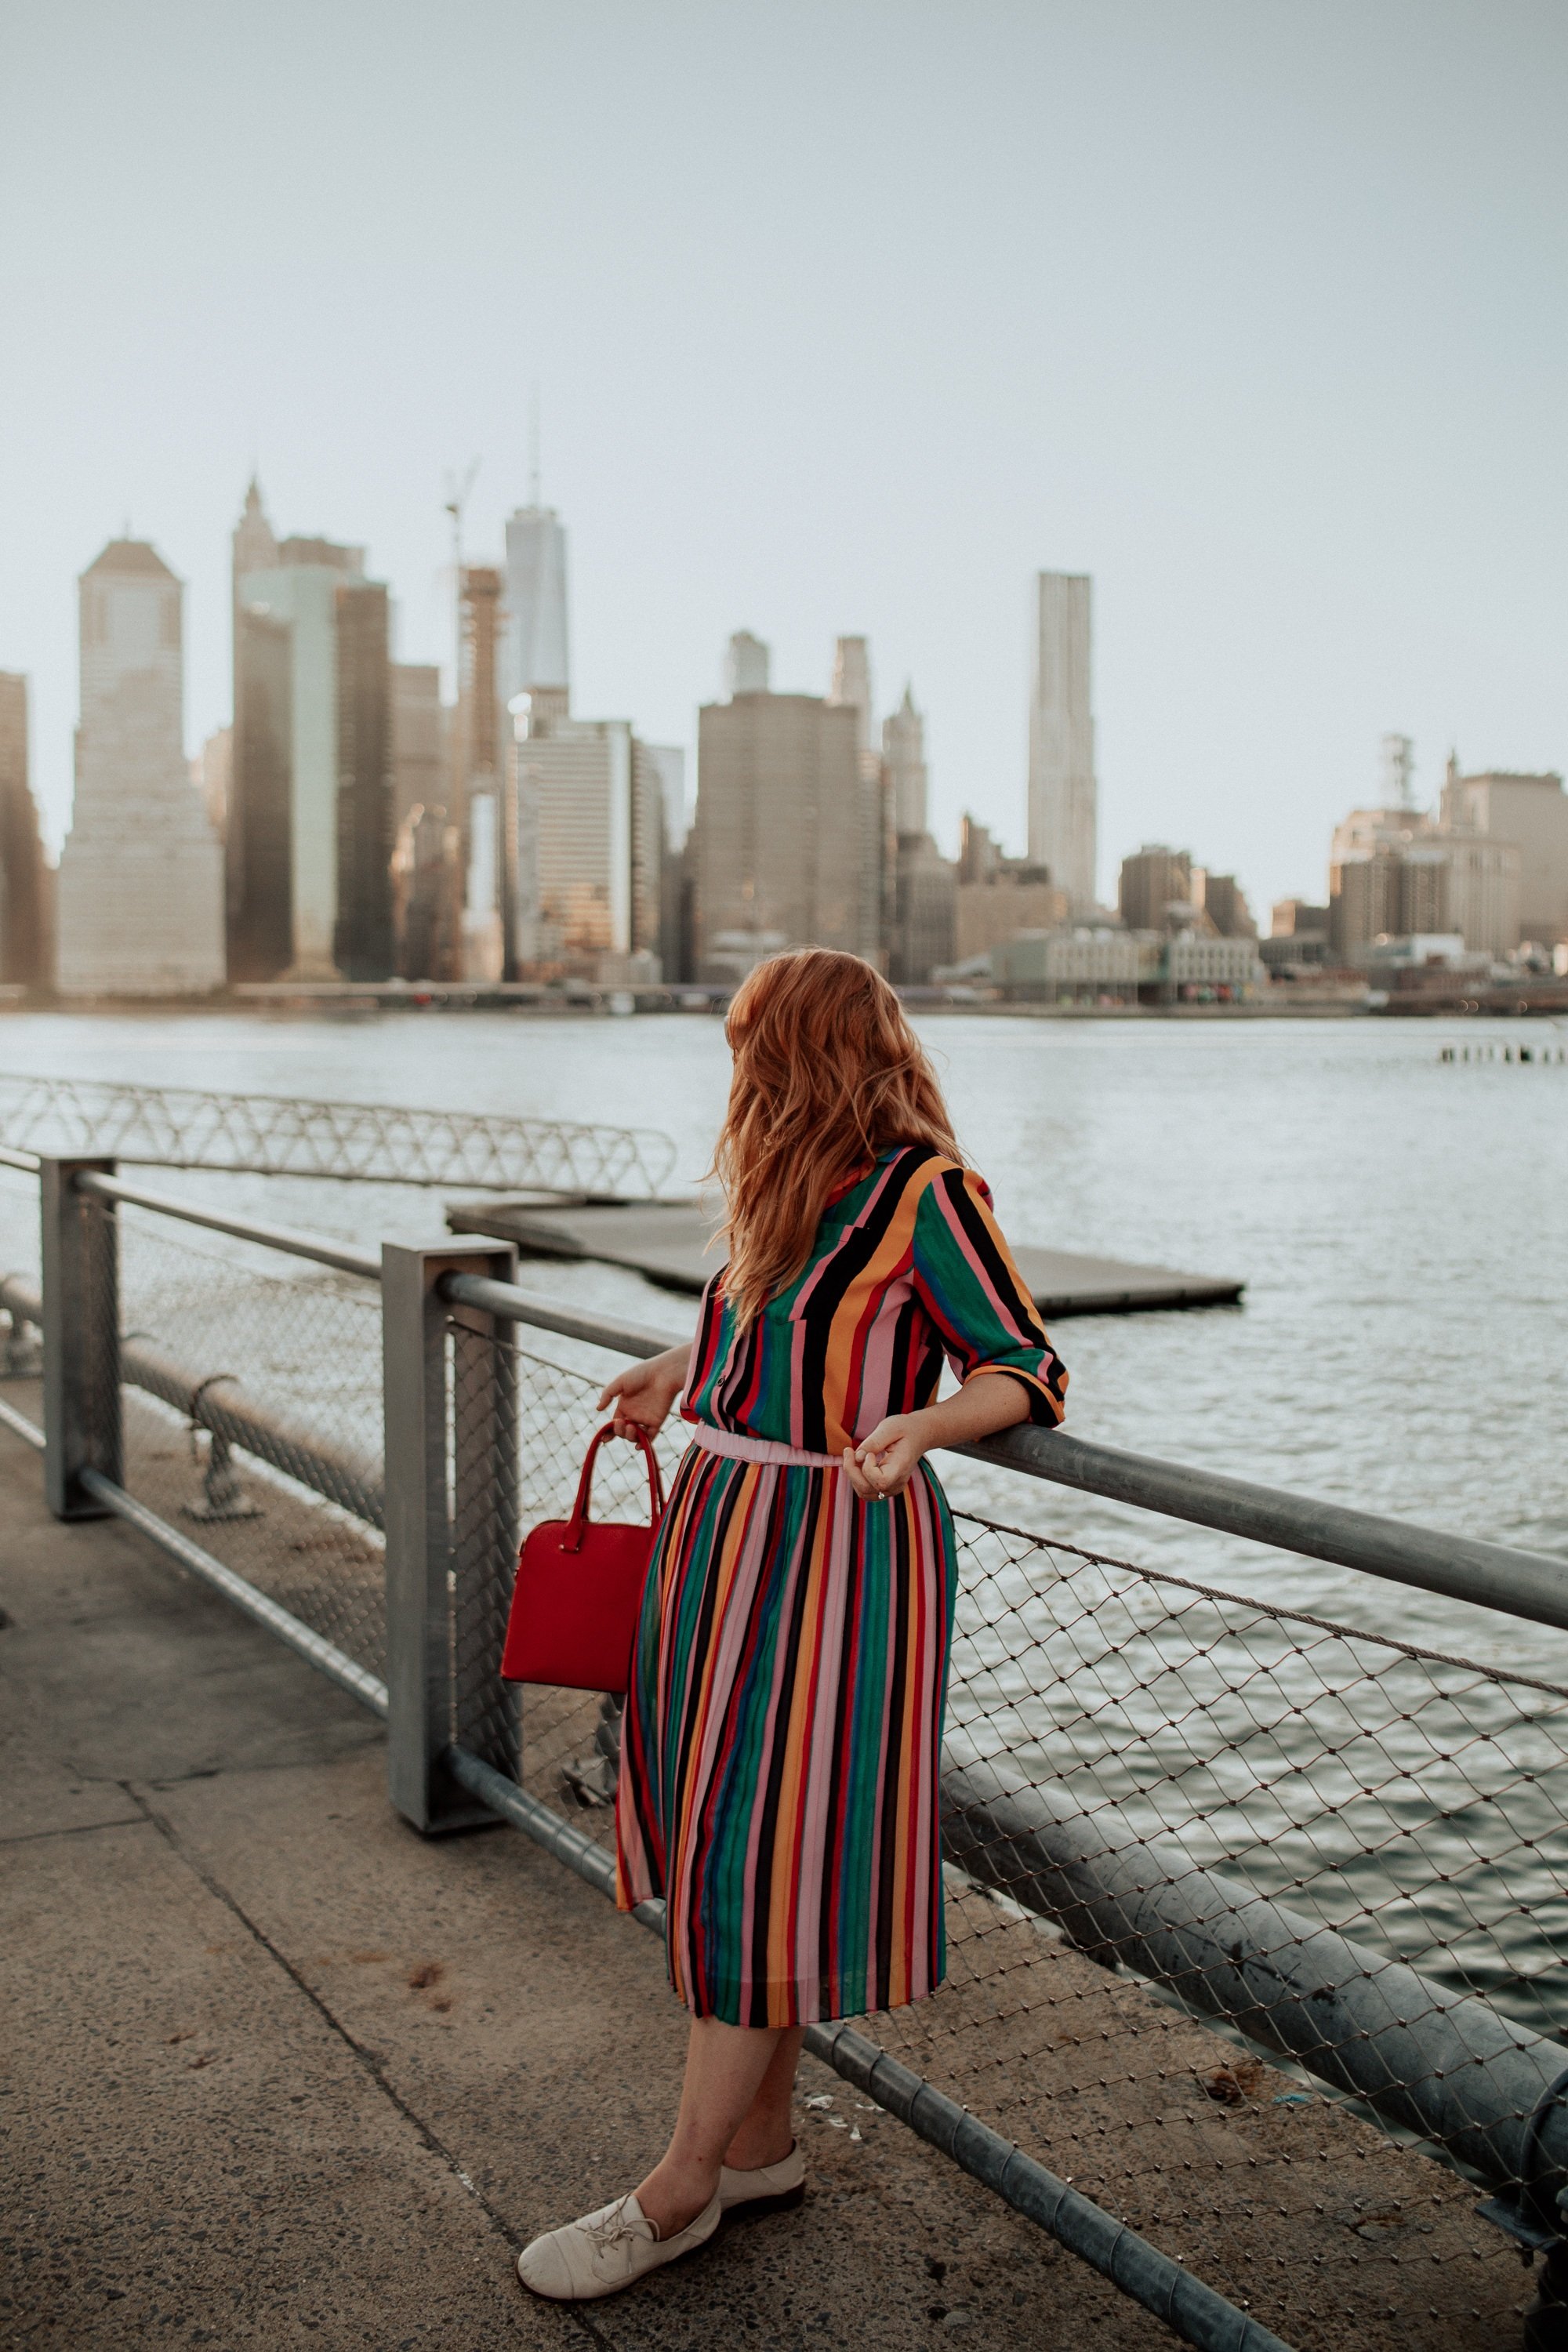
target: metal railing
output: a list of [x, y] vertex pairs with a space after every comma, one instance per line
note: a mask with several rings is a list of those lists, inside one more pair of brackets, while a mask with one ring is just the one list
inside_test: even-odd
[[[1377, 2294], [1408, 2297], [1412, 2255], [1431, 2264], [1418, 2318], [1464, 2294], [1506, 2242], [1474, 2242], [1469, 2182], [1520, 2243], [1550, 2249], [1545, 2309], [1560, 2309], [1559, 2192], [1567, 2188], [1568, 1689], [1203, 1585], [960, 1509], [958, 1597], [943, 1790], [951, 1969], [938, 1995], [869, 2023], [814, 2028], [814, 2051], [1199, 2345], [1329, 2347]], [[41, 1323], [47, 1491], [62, 1517], [116, 1511], [387, 1718], [393, 1801], [427, 1832], [501, 1813], [605, 1889], [617, 1710], [584, 1693], [510, 1689], [496, 1671], [520, 1529], [570, 1496], [605, 1357], [649, 1356], [669, 1339], [518, 1288], [510, 1247], [479, 1240], [368, 1255], [126, 1185], [104, 1162], [42, 1162], [43, 1286], [0, 1279], [10, 1326]], [[1552, 1627], [1568, 1627], [1568, 1565], [1052, 1433], [1018, 1430], [972, 1452], [992, 1466], [1053, 1481]], [[205, 1250], [193, 1227], [292, 1262], [286, 1280]], [[1447, 2161], [1413, 2198], [1410, 2140]], [[630, 1470], [612, 1468], [605, 1498], [634, 1504]], [[1322, 2165], [1344, 2189], [1325, 2210]]]

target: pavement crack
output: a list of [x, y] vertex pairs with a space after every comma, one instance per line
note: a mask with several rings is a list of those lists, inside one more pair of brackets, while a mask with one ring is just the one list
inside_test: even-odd
[[[0, 1847], [58, 1838], [80, 1837], [120, 1830], [149, 1826], [144, 1818], [129, 1819], [122, 1817], [117, 1821], [63, 1824], [46, 1829], [0, 1834]], [[117, 1789], [123, 1784], [114, 1783]]]
[[380, 2092], [416, 2133], [423, 2146], [443, 2164], [479, 2207], [510, 2252], [517, 2252], [517, 2242], [505, 2221], [451, 2150], [396, 2088], [374, 2052], [360, 2042], [301, 1973], [203, 1861], [184, 1845], [175, 1829], [135, 1785], [123, 1780], [117, 1784], [182, 1863], [236, 1920], [252, 1940], [291, 1981]]

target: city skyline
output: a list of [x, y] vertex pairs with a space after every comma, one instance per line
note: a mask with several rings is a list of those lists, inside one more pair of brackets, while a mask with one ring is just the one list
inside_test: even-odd
[[[1435, 799], [1450, 742], [1509, 772], [1562, 766], [1568, 732], [1559, 394], [1565, 349], [1551, 98], [1568, 62], [1568, 25], [1540, 6], [1374, 12], [1336, 5], [1291, 18], [1199, 0], [1184, 12], [983, 6], [950, 16], [868, 5], [835, 18], [828, 79], [812, 7], [730, 24], [696, 4], [658, 28], [632, 7], [474, 6], [465, 45], [401, 0], [308, 20], [286, 0], [258, 23], [206, 17], [195, 39], [176, 1], [150, 19], [98, 10], [86, 77], [64, 19], [17, 18], [0, 107], [0, 194], [27, 227], [10, 283], [0, 666], [32, 676], [35, 773], [53, 842], [68, 799], [73, 574], [126, 519], [189, 581], [190, 746], [226, 712], [226, 540], [237, 489], [257, 462], [276, 511], [371, 547], [399, 597], [397, 658], [450, 661], [448, 475], [484, 458], [468, 509], [470, 559], [500, 562], [505, 519], [532, 496], [528, 386], [541, 383], [541, 502], [572, 518], [574, 698], [690, 749], [717, 646], [740, 621], [773, 643], [778, 683], [816, 689], [837, 633], [866, 631], [890, 687], [912, 677], [929, 720], [933, 830], [950, 849], [965, 805], [1022, 850], [1030, 574], [1041, 566], [1094, 576], [1103, 898], [1121, 853], [1173, 832], [1220, 844], [1259, 904], [1319, 884], [1320, 847], [1391, 728], [1415, 738], [1421, 796]], [[317, 159], [307, 184], [275, 182], [279, 143]]]

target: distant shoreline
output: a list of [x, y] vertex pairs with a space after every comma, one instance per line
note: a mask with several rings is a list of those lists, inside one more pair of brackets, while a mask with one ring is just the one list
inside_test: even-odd
[[[0, 989], [0, 1017], [46, 1013], [91, 1018], [112, 1014], [267, 1016], [283, 1022], [314, 1018], [354, 1022], [416, 1013], [438, 1017], [499, 1012], [527, 1021], [576, 1021], [654, 1015], [710, 1018], [722, 1010], [724, 998], [648, 1002], [636, 992], [608, 988], [546, 1002], [479, 987], [470, 992], [448, 988], [428, 995], [414, 989], [391, 994], [368, 987], [340, 992], [307, 991], [247, 995], [58, 998], [16, 989]], [[1163, 1023], [1388, 1019], [1563, 1018], [1568, 1015], [1568, 992], [1560, 986], [1542, 992], [1552, 1001], [1513, 1001], [1489, 1005], [1427, 1000], [1412, 992], [1412, 1002], [1303, 998], [1292, 1001], [1145, 1005], [910, 1000], [910, 1014], [1076, 1022]]]

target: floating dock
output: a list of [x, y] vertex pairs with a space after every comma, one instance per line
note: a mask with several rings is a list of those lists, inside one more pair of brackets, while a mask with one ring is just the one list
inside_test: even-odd
[[[707, 1247], [716, 1218], [694, 1202], [567, 1205], [493, 1198], [450, 1202], [446, 1213], [448, 1230], [511, 1241], [524, 1256], [589, 1261], [624, 1266], [670, 1291], [699, 1294], [721, 1259]], [[1046, 1318], [1233, 1305], [1241, 1300], [1243, 1282], [1104, 1257], [1023, 1245], [1013, 1254], [1039, 1310]]]

